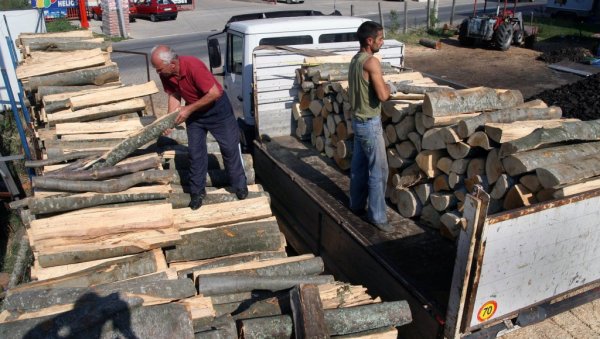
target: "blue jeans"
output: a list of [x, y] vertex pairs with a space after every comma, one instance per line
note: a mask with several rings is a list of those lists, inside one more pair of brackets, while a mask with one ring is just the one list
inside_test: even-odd
[[357, 119], [352, 119], [352, 127], [354, 131], [354, 145], [351, 166], [350, 199], [350, 208], [353, 210], [360, 210], [366, 208], [368, 199], [368, 217], [370, 222], [377, 223], [387, 223], [385, 193], [388, 175], [388, 167], [382, 126], [380, 116], [363, 122]]

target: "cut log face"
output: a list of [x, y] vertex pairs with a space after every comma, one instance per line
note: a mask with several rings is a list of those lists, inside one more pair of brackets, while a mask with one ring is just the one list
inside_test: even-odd
[[498, 156], [500, 150], [496, 149], [491, 149], [486, 158], [485, 165], [485, 172], [489, 182], [491, 184], [495, 183], [499, 176], [504, 173], [504, 167]]
[[437, 168], [447, 175], [450, 174], [453, 161], [451, 158], [447, 157], [441, 157], [436, 164]]
[[400, 121], [400, 122], [395, 125], [395, 128], [397, 136], [397, 140], [403, 141], [408, 139], [408, 133], [413, 132], [415, 129], [415, 117], [413, 116], [407, 116]]
[[444, 137], [445, 133], [443, 128], [433, 128], [428, 130], [423, 134], [422, 143], [422, 148], [425, 150], [442, 150], [446, 148], [446, 143]]
[[431, 204], [437, 211], [442, 212], [452, 208], [456, 207], [457, 200], [453, 193], [443, 193], [437, 192], [431, 194], [430, 198]]
[[417, 154], [417, 150], [413, 142], [409, 140], [405, 140], [395, 145], [395, 148], [398, 154], [401, 158], [406, 159], [414, 158]]
[[479, 131], [474, 133], [468, 138], [467, 143], [468, 144], [473, 147], [479, 147], [485, 150], [489, 150], [493, 147], [491, 147], [489, 139], [486, 133], [482, 131]]
[[433, 229], [438, 229], [441, 227], [440, 214], [431, 204], [424, 206], [421, 212], [420, 220], [430, 227], [435, 228]]
[[416, 132], [410, 132], [408, 135], [409, 140], [412, 142], [417, 152], [421, 152], [422, 148], [421, 142], [422, 138], [420, 134]]
[[434, 192], [446, 191], [450, 190], [450, 188], [448, 180], [448, 175], [444, 174], [443, 174], [436, 176], [433, 182], [433, 188]]
[[494, 199], [502, 199], [506, 193], [514, 184], [512, 177], [510, 177], [505, 174], [501, 174], [497, 179], [493, 188], [491, 192], [490, 193], [490, 197]]
[[459, 143], [451, 144], [447, 144], [447, 151], [450, 156], [454, 159], [462, 159], [470, 155], [471, 150], [471, 146], [464, 142], [457, 142]]
[[397, 192], [397, 208], [401, 215], [408, 218], [412, 217], [419, 216], [423, 205], [412, 190], [408, 189], [402, 189]]
[[[600, 178], [595, 177], [587, 180], [563, 187], [557, 190], [553, 190], [553, 197], [558, 199], [573, 195], [587, 191], [594, 190], [600, 188]], [[546, 201], [541, 199], [540, 199], [537, 200]]]
[[485, 159], [483, 158], [474, 158], [469, 161], [469, 164], [466, 173], [467, 177], [472, 177], [478, 175], [482, 176], [486, 174], [485, 171]]
[[406, 163], [403, 158], [401, 158], [397, 151], [394, 149], [389, 148], [391, 149], [387, 149], [387, 154], [388, 166], [391, 168], [400, 168], [405, 167]]
[[530, 175], [526, 175], [522, 176], [519, 180], [519, 183], [526, 187], [527, 189], [533, 193], [536, 193], [542, 189], [542, 187], [537, 176], [538, 175], [531, 174]]
[[429, 201], [430, 194], [433, 192], [433, 185], [429, 183], [422, 183], [424, 184], [417, 185], [414, 187], [414, 191], [422, 205], [426, 205]]
[[470, 159], [458, 159], [454, 160], [451, 167], [451, 171], [458, 174], [465, 174], [468, 167], [468, 163], [470, 162]]
[[530, 206], [532, 204], [536, 202], [535, 197], [527, 188], [520, 184], [516, 184], [509, 190], [505, 196], [503, 206], [505, 210], [509, 210], [526, 206]]
[[436, 165], [439, 159], [444, 156], [446, 152], [439, 150], [424, 150], [418, 154], [415, 160], [420, 169], [430, 178], [433, 178], [439, 174], [439, 170], [437, 169]]

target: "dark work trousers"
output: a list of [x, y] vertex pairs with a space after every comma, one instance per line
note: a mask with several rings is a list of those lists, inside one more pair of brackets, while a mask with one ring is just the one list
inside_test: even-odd
[[186, 121], [190, 166], [190, 193], [195, 194], [202, 193], [206, 185], [208, 159], [206, 139], [208, 131], [212, 134], [218, 143], [229, 178], [230, 183], [234, 190], [246, 187], [246, 178], [241, 158], [239, 130], [230, 102], [226, 94], [223, 94], [214, 104], [212, 108], [203, 113], [197, 112], [193, 113]]

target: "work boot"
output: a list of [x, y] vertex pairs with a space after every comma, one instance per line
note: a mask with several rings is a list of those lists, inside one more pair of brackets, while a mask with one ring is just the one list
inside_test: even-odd
[[248, 194], [248, 189], [245, 185], [245, 187], [237, 189], [236, 191], [236, 195], [239, 200], [243, 200], [247, 198]]
[[191, 196], [190, 202], [188, 206], [193, 210], [195, 210], [199, 209], [202, 205], [203, 201], [203, 199], [206, 195], [206, 191], [204, 190], [200, 193], [193, 193], [189, 196]]
[[389, 232], [393, 231], [393, 226], [388, 223], [389, 222], [380, 223], [370, 222], [372, 225], [376, 227], [383, 232]]

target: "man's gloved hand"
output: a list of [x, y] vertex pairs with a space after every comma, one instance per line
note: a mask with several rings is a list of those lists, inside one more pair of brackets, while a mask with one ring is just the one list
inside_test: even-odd
[[387, 81], [387, 85], [389, 86], [390, 92], [390, 96], [391, 96], [395, 95], [398, 91], [396, 87], [393, 83], [392, 81]]

